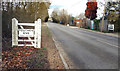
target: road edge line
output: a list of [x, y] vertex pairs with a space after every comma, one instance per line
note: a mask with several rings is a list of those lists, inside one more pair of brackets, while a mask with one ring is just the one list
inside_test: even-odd
[[[69, 69], [68, 65], [65, 60], [63, 56], [60, 51], [59, 52], [58, 45], [55, 43], [57, 43], [52, 34], [52, 38], [57, 49], [60, 57], [64, 65], [65, 69]], [[47, 25], [48, 28], [48, 23], [46, 23]], [[50, 30], [50, 32], [51, 32], [51, 31]]]
[[57, 45], [56, 42], [57, 43], [52, 35], [53, 42], [54, 40], [55, 44], [55, 45], [59, 53], [61, 59], [64, 65], [65, 69], [69, 69], [68, 65], [65, 60], [63, 56], [59, 50]]

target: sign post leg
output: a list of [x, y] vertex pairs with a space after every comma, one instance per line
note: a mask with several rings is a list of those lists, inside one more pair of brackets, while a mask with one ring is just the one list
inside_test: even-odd
[[18, 28], [18, 25], [17, 27], [18, 22], [17, 19], [13, 18], [12, 21], [12, 47], [15, 46], [19, 45], [18, 44], [18, 30], [17, 32]]
[[41, 48], [41, 19], [38, 19], [38, 48]]

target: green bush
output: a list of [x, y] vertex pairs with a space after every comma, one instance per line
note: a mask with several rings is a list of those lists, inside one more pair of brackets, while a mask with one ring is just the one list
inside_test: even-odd
[[53, 22], [55, 23], [59, 23], [59, 20], [56, 19], [52, 17]]
[[100, 20], [94, 19], [95, 30], [99, 30], [99, 26]]

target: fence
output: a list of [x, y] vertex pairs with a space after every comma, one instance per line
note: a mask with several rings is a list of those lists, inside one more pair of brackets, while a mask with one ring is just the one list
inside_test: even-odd
[[14, 18], [12, 20], [12, 47], [15, 46], [32, 46], [36, 48], [41, 48], [41, 19], [39, 19], [33, 23], [18, 23], [18, 20]]

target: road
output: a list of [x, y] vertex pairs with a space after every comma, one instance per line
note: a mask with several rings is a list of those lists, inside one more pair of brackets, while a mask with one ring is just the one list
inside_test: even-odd
[[62, 45], [64, 47], [62, 47], [65, 52], [77, 67], [77, 68], [82, 69], [117, 69], [118, 67], [118, 38], [116, 37], [106, 35], [97, 33], [95, 32], [88, 31], [77, 28], [70, 28], [70, 27], [57, 24], [48, 22], [48, 26], [53, 35], [55, 36], [57, 41], [59, 41]]

